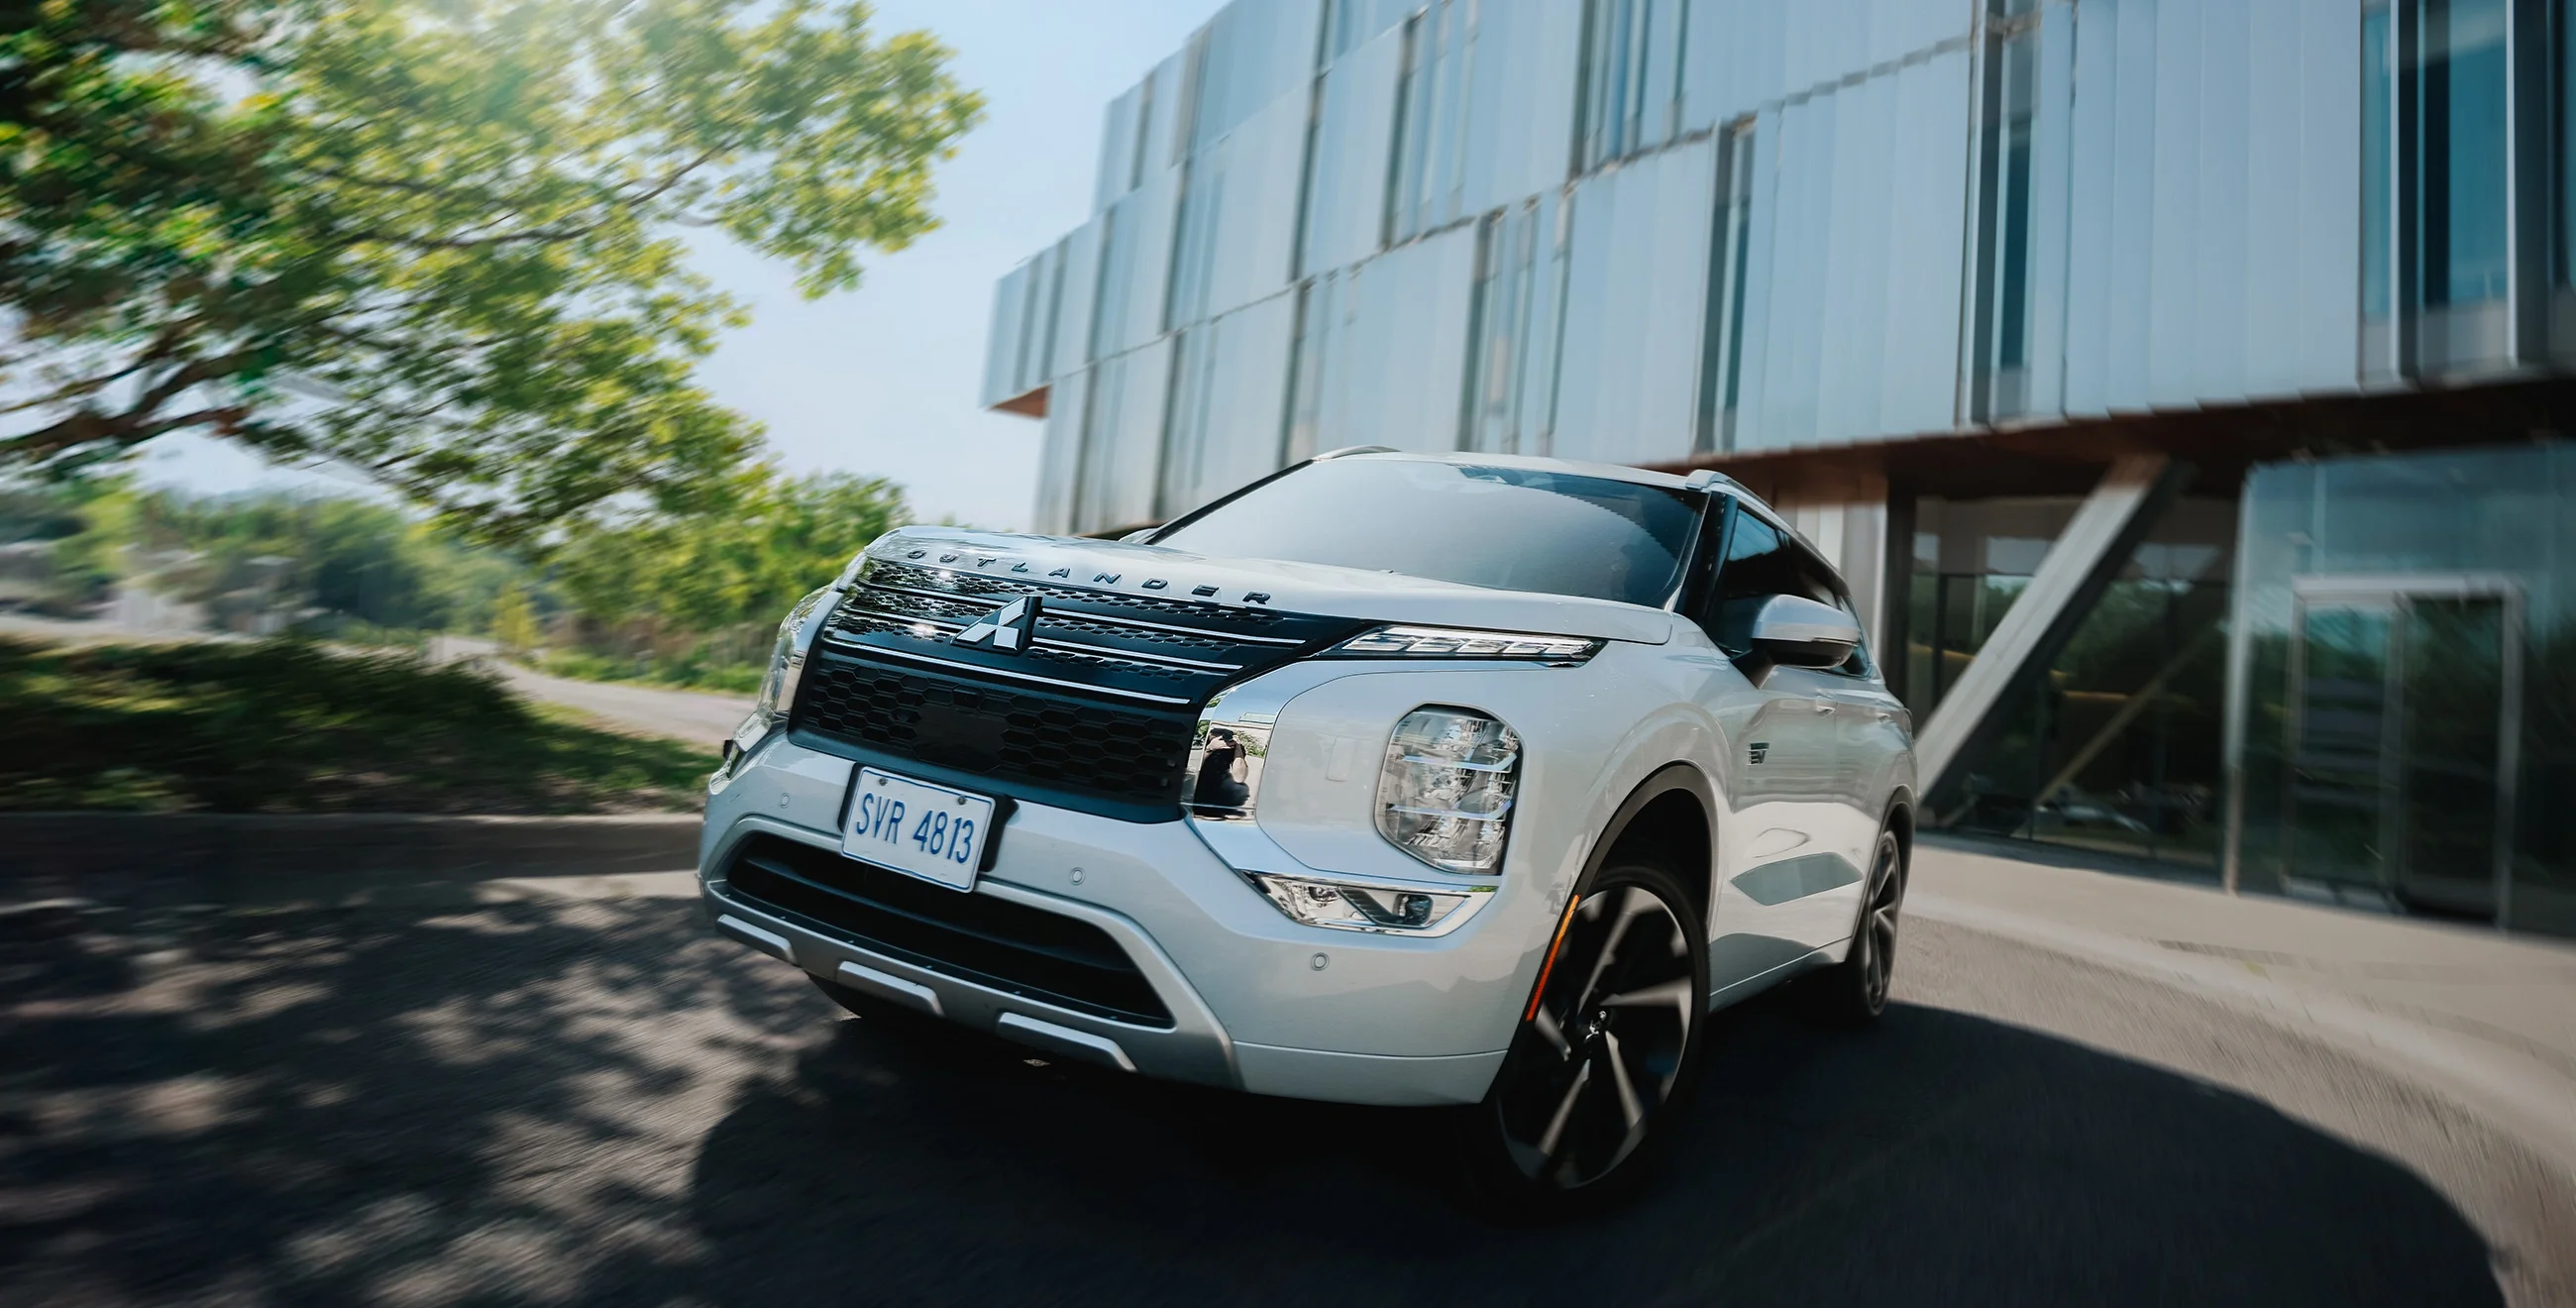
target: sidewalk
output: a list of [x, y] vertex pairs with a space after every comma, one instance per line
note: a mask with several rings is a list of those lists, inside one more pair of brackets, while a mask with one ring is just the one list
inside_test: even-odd
[[627, 683], [586, 681], [547, 675], [512, 663], [496, 660], [490, 664], [511, 688], [530, 699], [559, 704], [633, 730], [660, 735], [704, 745], [712, 763], [719, 743], [732, 734], [753, 706], [753, 696], [703, 692]]
[[2262, 896], [2232, 896], [2201, 886], [2021, 861], [1935, 839], [1918, 850], [1905, 908], [1909, 914], [2001, 935], [2186, 988], [2336, 1046], [2464, 1103], [2576, 1173], [2576, 946], [2474, 928], [2315, 906]]

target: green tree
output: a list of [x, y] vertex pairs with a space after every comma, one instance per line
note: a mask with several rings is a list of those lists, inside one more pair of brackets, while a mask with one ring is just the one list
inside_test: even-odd
[[503, 654], [516, 657], [528, 654], [543, 643], [533, 604], [526, 587], [514, 582], [501, 589], [490, 606], [492, 635]]
[[70, 478], [54, 482], [0, 486], [0, 545], [34, 543], [44, 546], [43, 581], [32, 601], [35, 608], [57, 616], [77, 617], [108, 596], [122, 572], [121, 550], [132, 534], [142, 499], [128, 477]]
[[0, 427], [0, 465], [65, 470], [112, 459], [168, 431], [209, 431], [275, 458], [350, 462], [489, 541], [543, 543], [590, 513], [700, 511], [720, 499], [757, 446], [758, 430], [692, 384], [692, 366], [745, 310], [688, 268], [684, 233], [706, 228], [793, 267], [808, 297], [856, 286], [863, 250], [894, 251], [932, 227], [930, 168], [980, 116], [981, 102], [948, 74], [949, 52], [922, 32], [877, 38], [858, 0], [0, 0], [0, 298], [18, 338], [0, 354], [0, 389], [15, 396]]
[[528, 565], [496, 550], [460, 541], [392, 505], [349, 497], [313, 497], [272, 493], [216, 497], [127, 490], [91, 498], [83, 508], [86, 529], [55, 544], [58, 573], [66, 553], [80, 546], [162, 593], [204, 605], [223, 626], [245, 627], [264, 617], [279, 617], [312, 634], [364, 636], [368, 628], [403, 631], [470, 630], [482, 627], [505, 585], [533, 580]]
[[835, 473], [788, 479], [758, 467], [739, 478], [728, 512], [659, 519], [583, 532], [557, 555], [557, 583], [578, 614], [599, 625], [649, 633], [706, 634], [774, 625], [796, 598], [833, 578], [859, 548], [910, 519], [900, 488], [883, 479]]

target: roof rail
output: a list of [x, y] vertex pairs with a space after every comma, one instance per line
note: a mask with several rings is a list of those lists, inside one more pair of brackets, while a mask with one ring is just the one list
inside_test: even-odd
[[1395, 448], [1381, 445], [1356, 445], [1336, 449], [1315, 455], [1310, 461], [1319, 462], [1350, 456], [1375, 453], [1392, 453], [1399, 452]]

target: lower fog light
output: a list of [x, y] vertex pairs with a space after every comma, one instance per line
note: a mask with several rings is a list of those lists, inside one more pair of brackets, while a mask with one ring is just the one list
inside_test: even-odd
[[1450, 924], [1461, 908], [1489, 897], [1493, 888], [1485, 885], [1435, 889], [1322, 881], [1253, 871], [1245, 874], [1283, 913], [1306, 925], [1348, 930], [1433, 933]]

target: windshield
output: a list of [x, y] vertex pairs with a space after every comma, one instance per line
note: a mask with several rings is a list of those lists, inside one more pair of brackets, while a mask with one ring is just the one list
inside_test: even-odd
[[1156, 536], [1153, 542], [1210, 556], [1260, 558], [1370, 569], [1493, 588], [1579, 596], [1659, 607], [1669, 597], [1699, 515], [1699, 496], [1679, 490], [1549, 470], [1361, 456], [1310, 464]]

